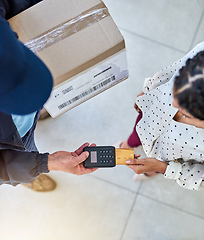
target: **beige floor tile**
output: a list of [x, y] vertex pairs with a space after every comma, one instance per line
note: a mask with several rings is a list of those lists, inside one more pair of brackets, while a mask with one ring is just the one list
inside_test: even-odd
[[178, 210], [151, 200], [143, 197], [139, 196], [136, 201], [134, 208], [128, 223], [122, 239], [121, 240], [203, 240], [204, 228], [203, 230], [204, 219], [198, 218], [194, 216], [189, 215], [184, 212]]
[[174, 1], [162, 0], [164, 1], [156, 0], [120, 0], [116, 1], [110, 0], [105, 0], [105, 2], [109, 8], [111, 14], [117, 25], [122, 28], [130, 31], [140, 35], [180, 50], [187, 51], [189, 48], [192, 40], [204, 7], [203, 1], [179, 0], [180, 1], [172, 0]]
[[199, 43], [203, 41], [204, 41], [204, 11], [203, 9], [203, 13], [201, 22], [199, 26], [197, 34], [193, 43], [193, 47], [194, 46]]
[[36, 193], [31, 190], [21, 186], [15, 188], [4, 186], [0, 189], [0, 203], [2, 207], [0, 210], [0, 235], [2, 240], [29, 240], [54, 240], [58, 239], [63, 240], [105, 240], [119, 240], [135, 196], [133, 193], [88, 176], [79, 177], [62, 173], [52, 173], [51, 176], [57, 181], [58, 185], [55, 191], [48, 193]]
[[202, 203], [204, 198], [204, 191], [194, 191], [185, 189], [179, 186], [174, 180], [166, 179], [161, 175], [156, 177], [155, 177], [150, 181], [143, 182], [142, 186], [140, 190], [140, 193], [146, 196], [150, 197], [154, 199], [168, 204], [175, 207], [199, 216], [204, 218], [204, 207]]
[[130, 190], [136, 193], [140, 185], [140, 182], [136, 182], [132, 180], [134, 173], [133, 171], [125, 166], [116, 166], [115, 168], [107, 169], [100, 169], [94, 173], [92, 175], [97, 178], [102, 179], [105, 181], [112, 183], [126, 189]]

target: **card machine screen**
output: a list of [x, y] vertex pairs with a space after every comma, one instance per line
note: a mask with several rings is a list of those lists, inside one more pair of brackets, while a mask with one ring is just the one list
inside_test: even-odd
[[91, 151], [91, 163], [97, 163], [97, 151]]
[[95, 147], [88, 147], [84, 148], [84, 151], [88, 151], [89, 152], [89, 156], [84, 162], [84, 167], [88, 168], [103, 167], [114, 167], [115, 165], [115, 147], [111, 146], [97, 146]]

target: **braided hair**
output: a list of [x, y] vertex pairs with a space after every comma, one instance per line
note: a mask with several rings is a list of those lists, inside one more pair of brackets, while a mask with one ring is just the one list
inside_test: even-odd
[[178, 101], [179, 105], [188, 112], [194, 117], [201, 120], [204, 120], [204, 51], [201, 51], [195, 56], [191, 59], [188, 59], [185, 66], [180, 69], [179, 74], [175, 79], [174, 86], [174, 96]]

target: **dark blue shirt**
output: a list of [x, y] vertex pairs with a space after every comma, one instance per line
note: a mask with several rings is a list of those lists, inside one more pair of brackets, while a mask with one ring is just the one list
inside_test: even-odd
[[[26, 183], [32, 181], [39, 175], [44, 172], [44, 174], [48, 172], [47, 164], [48, 158], [48, 153], [41, 154], [38, 152], [34, 142], [34, 130], [39, 116], [39, 112], [35, 117], [33, 125], [31, 128], [23, 138], [21, 138], [13, 121], [11, 115], [4, 113], [0, 112], [0, 184], [11, 184], [15, 186], [20, 183]], [[14, 16], [24, 10], [41, 1], [42, 0], [0, 0], [0, 18], [8, 19]], [[4, 34], [0, 33], [0, 37]]]
[[0, 16], [4, 18], [8, 19], [12, 17], [26, 9], [37, 3], [41, 1], [42, 0], [0, 0]]

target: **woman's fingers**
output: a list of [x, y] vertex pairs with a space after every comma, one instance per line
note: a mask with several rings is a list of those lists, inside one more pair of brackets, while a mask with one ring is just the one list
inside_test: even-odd
[[126, 161], [126, 164], [131, 165], [143, 165], [143, 162], [145, 162], [140, 159], [130, 159]]

